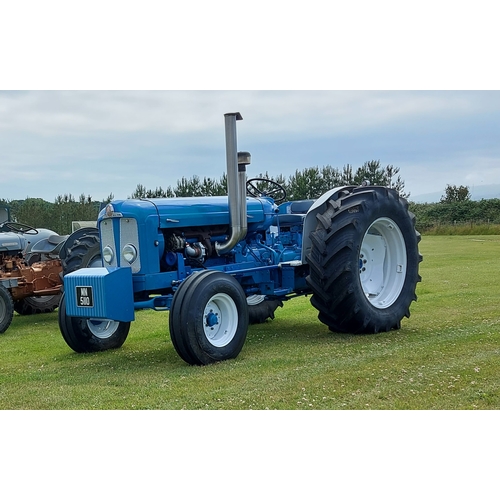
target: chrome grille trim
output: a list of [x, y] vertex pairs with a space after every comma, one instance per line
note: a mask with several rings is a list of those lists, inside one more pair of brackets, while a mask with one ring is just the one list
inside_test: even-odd
[[113, 250], [115, 255], [114, 256], [112, 262], [108, 264], [107, 262], [103, 261], [105, 267], [118, 267], [117, 257], [120, 255], [117, 251], [115, 239], [113, 229], [113, 219], [105, 219], [100, 222], [100, 228], [101, 250], [105, 247], [110, 246]]
[[[136, 273], [140, 271], [141, 267], [140, 253], [138, 229], [137, 221], [132, 218], [124, 218], [120, 220], [120, 241], [121, 247], [119, 252], [120, 264], [121, 267], [132, 267], [132, 273]], [[137, 250], [137, 258], [131, 265], [122, 258], [121, 251], [126, 244], [133, 244]]]

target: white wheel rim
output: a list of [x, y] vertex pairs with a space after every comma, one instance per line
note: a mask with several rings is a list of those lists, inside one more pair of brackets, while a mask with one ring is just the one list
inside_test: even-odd
[[404, 284], [407, 268], [407, 260], [405, 240], [397, 224], [389, 218], [379, 218], [369, 227], [363, 239], [359, 256], [359, 274], [362, 288], [367, 299], [375, 308], [384, 309], [389, 307], [398, 299]]
[[121, 322], [111, 320], [107, 320], [89, 319], [87, 321], [87, 325], [91, 333], [96, 337], [100, 339], [107, 339], [113, 336], [116, 332]]
[[204, 308], [203, 319], [203, 326], [205, 335], [208, 341], [215, 347], [223, 347], [229, 344], [234, 339], [238, 324], [238, 311], [235, 303], [229, 295], [222, 293], [218, 293], [211, 298]]

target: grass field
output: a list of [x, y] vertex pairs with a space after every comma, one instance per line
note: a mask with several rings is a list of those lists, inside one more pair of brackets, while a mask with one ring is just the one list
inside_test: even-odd
[[140, 311], [122, 349], [92, 354], [75, 354], [65, 343], [59, 331], [56, 312], [37, 316], [15, 316], [11, 326], [0, 338], [0, 409], [352, 409], [500, 409], [500, 297], [498, 281], [500, 274], [500, 236], [429, 236], [422, 239], [420, 250], [424, 257], [420, 270], [423, 280], [417, 287], [418, 300], [411, 308], [411, 317], [403, 321], [401, 330], [375, 335], [358, 336], [332, 333], [318, 321], [316, 312], [306, 297], [290, 301], [278, 310], [274, 321], [250, 327], [245, 345], [238, 359], [204, 367], [187, 366], [176, 354], [168, 335], [168, 313]]

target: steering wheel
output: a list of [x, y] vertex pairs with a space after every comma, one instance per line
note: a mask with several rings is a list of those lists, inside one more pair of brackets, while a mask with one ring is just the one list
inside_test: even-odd
[[3, 224], [3, 226], [9, 229], [13, 232], [20, 233], [27, 233], [35, 235], [38, 234], [38, 230], [35, 228], [26, 224], [14, 222], [7, 222]]
[[[285, 188], [276, 182], [269, 179], [263, 178], [253, 178], [246, 181], [246, 190], [249, 196], [256, 198], [261, 197], [270, 197], [274, 199], [275, 203], [278, 203], [286, 199], [287, 195]], [[264, 186], [257, 187], [256, 182], [261, 183], [265, 183]]]

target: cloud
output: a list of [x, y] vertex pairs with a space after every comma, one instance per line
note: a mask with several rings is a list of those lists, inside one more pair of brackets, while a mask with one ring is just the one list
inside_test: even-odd
[[219, 178], [225, 170], [223, 113], [240, 110], [244, 119], [238, 123], [238, 146], [252, 153], [251, 171], [288, 175], [307, 167], [328, 164], [340, 168], [347, 163], [357, 166], [368, 160], [377, 159], [383, 164], [399, 166], [408, 191], [414, 194], [423, 193], [433, 183], [433, 191], [444, 188], [447, 183], [464, 184], [470, 180], [498, 184], [500, 149], [497, 134], [500, 112], [500, 92], [437, 91], [254, 91], [0, 91], [0, 198], [16, 199], [28, 196], [52, 200], [59, 194], [70, 193], [77, 196], [82, 192], [100, 200], [112, 192], [120, 199], [131, 194], [138, 183], [151, 187], [174, 185], [180, 177], [196, 175]]
[[25, 92], [0, 92], [0, 130], [32, 132], [39, 135], [76, 134], [92, 135], [105, 131], [125, 132], [154, 131], [166, 134], [175, 134], [211, 130], [220, 125], [224, 112], [240, 111], [248, 122], [245, 126], [251, 134], [270, 134], [322, 132], [327, 133], [339, 133], [372, 128], [391, 123], [401, 123], [442, 117], [444, 113], [448, 118], [469, 116], [492, 109], [499, 112], [500, 104], [498, 93], [377, 91], [88, 91], [29, 91]]

